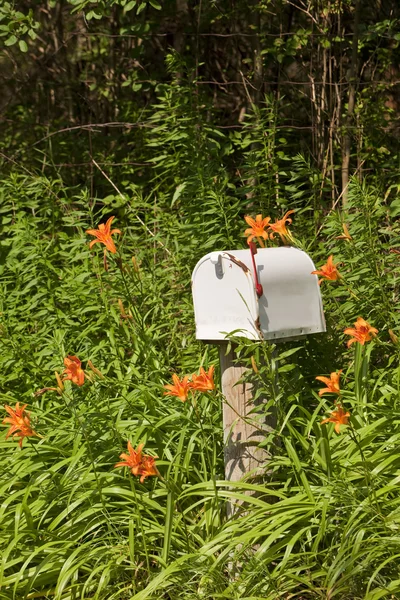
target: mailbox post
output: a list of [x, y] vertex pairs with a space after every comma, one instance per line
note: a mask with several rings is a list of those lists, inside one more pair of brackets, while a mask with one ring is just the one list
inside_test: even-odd
[[231, 333], [253, 340], [281, 342], [313, 333], [318, 333], [326, 331], [318, 278], [310, 273], [316, 269], [310, 257], [298, 248], [284, 247], [259, 249], [255, 258], [249, 249], [215, 252], [209, 253], [198, 262], [192, 274], [192, 287], [197, 339], [219, 345], [222, 391], [226, 399], [223, 409], [225, 452], [225, 476], [227, 480], [238, 481], [250, 472], [257, 474], [264, 471], [268, 458], [266, 451], [257, 446], [273, 424], [259, 421], [253, 398], [252, 388], [250, 384], [238, 382], [245, 373], [245, 367], [235, 362], [234, 351], [227, 352], [227, 336]]

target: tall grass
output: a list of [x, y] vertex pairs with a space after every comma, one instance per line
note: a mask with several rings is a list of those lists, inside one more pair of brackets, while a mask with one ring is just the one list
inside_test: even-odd
[[[132, 181], [117, 181], [121, 195], [100, 174], [108, 193], [94, 200], [53, 177], [12, 174], [2, 182], [0, 262], [1, 290], [1, 334], [0, 375], [2, 404], [28, 403], [34, 428], [41, 437], [25, 438], [21, 451], [16, 441], [1, 435], [0, 534], [0, 599], [19, 599], [217, 599], [336, 598], [347, 600], [400, 597], [399, 559], [400, 553], [399, 518], [400, 449], [399, 384], [398, 242], [397, 199], [373, 183], [352, 182], [348, 211], [311, 212], [317, 187], [306, 186], [306, 162], [293, 158], [291, 174], [279, 166], [289, 161], [274, 144], [274, 110], [268, 105], [241, 135], [224, 135], [193, 116], [191, 94], [160, 93], [159, 105], [151, 117], [152, 129], [140, 141], [154, 166], [147, 172], [142, 186], [138, 172], [132, 172]], [[344, 279], [322, 285], [328, 333], [276, 347], [237, 340], [236, 354], [250, 365], [248, 375], [267, 398], [266, 411], [275, 406], [278, 427], [264, 443], [273, 454], [263, 481], [224, 482], [221, 401], [219, 391], [201, 395], [185, 403], [162, 394], [173, 373], [183, 375], [218, 362], [216, 349], [195, 341], [189, 275], [199, 257], [214, 248], [243, 248], [244, 214], [270, 211], [275, 218], [296, 198], [293, 185], [310, 193], [310, 203], [299, 197], [292, 230], [319, 266], [332, 254]], [[332, 425], [319, 424], [333, 409], [334, 396], [319, 396], [315, 377], [342, 369], [342, 403], [351, 415], [350, 424], [336, 434]], [[161, 475], [141, 482], [126, 470], [113, 468], [129, 440], [155, 457]], [[116, 216], [118, 254], [108, 256], [106, 270], [99, 245], [89, 251], [87, 231], [111, 215]], [[90, 377], [81, 388], [68, 381], [61, 396], [57, 391], [36, 392], [56, 385], [54, 371], [61, 373], [66, 355], [78, 355]], [[379, 330], [377, 338], [364, 346], [347, 348], [343, 331], [361, 315]], [[226, 518], [226, 501], [239, 504], [234, 518]], [[346, 222], [352, 239], [338, 239]], [[266, 146], [261, 135], [263, 127], [272, 133]], [[90, 371], [89, 359], [102, 376]], [[255, 196], [247, 196], [251, 180]]]

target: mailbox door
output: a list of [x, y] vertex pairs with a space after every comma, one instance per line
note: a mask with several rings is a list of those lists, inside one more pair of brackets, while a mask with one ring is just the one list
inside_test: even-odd
[[258, 301], [255, 291], [252, 275], [248, 267], [232, 254], [225, 252], [214, 252], [202, 258], [194, 269], [192, 278], [194, 307], [196, 326], [196, 338], [204, 340], [226, 340], [226, 334], [235, 331], [237, 335], [241, 335], [250, 339], [260, 339], [260, 334], [258, 326]]

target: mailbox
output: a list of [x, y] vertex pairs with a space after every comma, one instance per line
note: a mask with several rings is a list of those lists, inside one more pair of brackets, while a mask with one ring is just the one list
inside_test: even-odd
[[[192, 274], [192, 287], [197, 339], [212, 341], [224, 340], [231, 332], [249, 339], [272, 340], [277, 341], [326, 331], [319, 285], [317, 276], [310, 273], [316, 269], [311, 259], [305, 252], [293, 247], [261, 248], [254, 257], [257, 274], [256, 280], [250, 249], [214, 252], [209, 253], [198, 262]], [[257, 278], [262, 287], [257, 294], [256, 288]]]

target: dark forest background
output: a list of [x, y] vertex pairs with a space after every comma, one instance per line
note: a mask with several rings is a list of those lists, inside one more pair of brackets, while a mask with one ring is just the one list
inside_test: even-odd
[[[212, 138], [235, 186], [253, 188], [244, 192], [254, 195], [257, 182], [257, 164], [243, 170], [240, 152], [245, 147], [263, 144], [269, 173], [268, 191], [279, 201], [281, 193], [293, 189], [285, 173], [288, 159], [301, 155], [305, 162], [302, 169], [298, 163], [296, 173], [300, 178], [308, 171], [314, 171], [311, 186], [322, 206], [328, 206], [340, 198], [345, 204], [350, 176], [379, 178], [387, 190], [397, 180], [399, 164], [400, 5], [396, 0], [364, 1], [276, 1], [248, 2], [168, 0], [164, 3], [104, 0], [99, 2], [63, 1], [4, 3], [0, 9], [2, 45], [1, 57], [1, 126], [3, 167], [11, 168], [23, 159], [25, 168], [40, 168], [48, 177], [60, 176], [67, 185], [89, 185], [91, 195], [100, 194], [106, 182], [92, 161], [92, 157], [121, 183], [127, 173], [131, 182], [145, 189], [154, 174], [155, 148], [151, 145], [152, 128], [157, 134], [164, 120], [175, 110], [177, 118], [191, 119], [194, 135]], [[263, 117], [263, 130], [252, 136], [252, 127]], [[171, 104], [159, 107], [161, 96]]]

